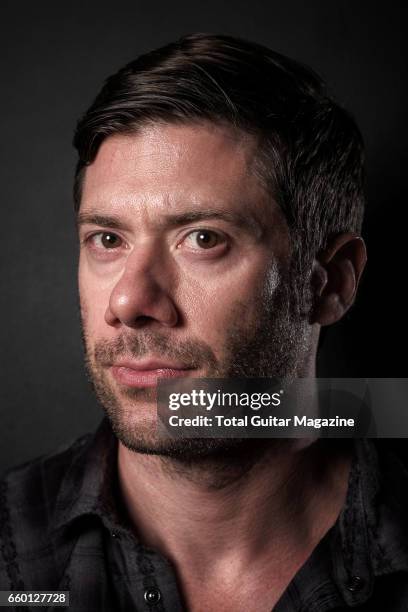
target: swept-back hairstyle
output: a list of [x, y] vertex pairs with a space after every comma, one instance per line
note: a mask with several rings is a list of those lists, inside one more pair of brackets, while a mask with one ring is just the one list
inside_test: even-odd
[[138, 128], [149, 123], [188, 123], [206, 121], [232, 126], [256, 137], [259, 144], [256, 168], [257, 175], [282, 209], [291, 232], [293, 270], [300, 274], [306, 270], [315, 254], [326, 245], [330, 236], [347, 231], [360, 232], [364, 207], [363, 188], [363, 147], [361, 135], [353, 118], [328, 95], [323, 81], [309, 68], [263, 46], [229, 36], [206, 34], [193, 34], [139, 57], [107, 79], [100, 93], [77, 125], [74, 141], [79, 157], [75, 175], [74, 198], [76, 210], [80, 207], [82, 178], [87, 165], [92, 163], [102, 142], [111, 135], [137, 132]]

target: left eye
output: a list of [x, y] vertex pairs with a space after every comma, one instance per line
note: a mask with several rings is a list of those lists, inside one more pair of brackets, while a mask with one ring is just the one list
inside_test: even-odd
[[95, 234], [90, 238], [94, 245], [98, 248], [110, 249], [117, 248], [122, 245], [122, 239], [114, 233], [108, 232], [101, 232], [96, 234]]
[[214, 231], [210, 230], [195, 230], [189, 234], [186, 238], [194, 247], [198, 247], [201, 249], [209, 249], [213, 248], [222, 242], [224, 238]]

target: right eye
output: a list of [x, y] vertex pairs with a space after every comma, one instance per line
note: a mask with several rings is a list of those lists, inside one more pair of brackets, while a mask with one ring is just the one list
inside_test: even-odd
[[111, 232], [97, 232], [88, 237], [87, 240], [92, 244], [93, 248], [110, 250], [121, 247], [123, 244], [123, 240], [117, 235]]

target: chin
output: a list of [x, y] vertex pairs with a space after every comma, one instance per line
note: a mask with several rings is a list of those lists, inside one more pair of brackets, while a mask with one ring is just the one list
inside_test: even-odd
[[212, 438], [201, 439], [195, 438], [175, 439], [150, 432], [145, 433], [126, 430], [114, 431], [122, 446], [132, 452], [146, 455], [157, 456], [187, 464], [195, 464], [205, 461], [219, 459], [235, 453], [236, 449], [241, 447], [247, 440], [231, 439], [210, 439]]

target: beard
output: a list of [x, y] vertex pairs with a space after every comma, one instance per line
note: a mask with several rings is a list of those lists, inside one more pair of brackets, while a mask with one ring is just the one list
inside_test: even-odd
[[152, 354], [184, 364], [189, 368], [200, 370], [202, 378], [259, 378], [268, 377], [288, 380], [300, 375], [309, 347], [309, 332], [305, 320], [293, 306], [296, 288], [287, 275], [279, 274], [280, 280], [273, 292], [265, 290], [259, 300], [256, 320], [248, 321], [247, 313], [249, 304], [237, 302], [233, 305], [230, 315], [231, 323], [223, 335], [222, 357], [218, 359], [209, 344], [197, 339], [177, 340], [171, 332], [165, 333], [146, 328], [128, 329], [112, 340], [100, 339], [92, 345], [87, 334], [85, 321], [82, 319], [82, 336], [88, 377], [119, 441], [130, 451], [175, 459], [185, 464], [196, 464], [201, 460], [233, 460], [234, 455], [238, 456], [242, 468], [246, 456], [254, 460], [254, 454], [262, 453], [265, 446], [270, 446], [273, 440], [256, 440], [233, 438], [197, 438], [173, 439], [159, 432], [157, 426], [157, 388], [131, 388], [119, 385], [111, 380], [108, 369], [119, 358], [138, 359]]

